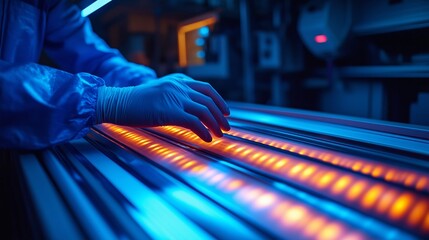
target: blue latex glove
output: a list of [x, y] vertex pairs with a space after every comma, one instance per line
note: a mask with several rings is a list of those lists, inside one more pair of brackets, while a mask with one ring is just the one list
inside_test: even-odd
[[148, 127], [168, 125], [172, 125], [181, 126], [190, 129], [206, 142], [210, 142], [212, 139], [208, 129], [216, 136], [221, 137], [223, 134], [221, 129], [228, 131], [230, 128], [225, 116], [229, 115], [229, 109], [227, 105], [220, 95], [208, 83], [196, 81], [182, 74], [173, 74], [140, 86], [119, 88], [113, 87], [100, 87], [97, 102], [97, 123], [103, 123], [103, 122], [140, 127]]

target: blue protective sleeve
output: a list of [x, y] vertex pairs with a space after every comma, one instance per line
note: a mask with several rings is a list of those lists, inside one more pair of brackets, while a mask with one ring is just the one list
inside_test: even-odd
[[88, 19], [81, 17], [80, 9], [68, 1], [60, 0], [51, 6], [48, 13], [44, 47], [48, 55], [64, 70], [72, 73], [83, 72], [87, 72], [103, 78], [106, 82], [106, 86], [115, 86], [119, 87], [126, 86], [134, 86], [156, 78], [155, 72], [151, 69], [144, 66], [131, 63], [125, 60], [123, 56], [115, 49], [110, 48], [107, 44], [92, 31], [91, 25]]
[[34, 63], [24, 64], [13, 64], [0, 60], [0, 148], [27, 149], [39, 149], [84, 136], [95, 122], [95, 109], [98, 91], [98, 87], [104, 85], [103, 79], [86, 73], [72, 74]]

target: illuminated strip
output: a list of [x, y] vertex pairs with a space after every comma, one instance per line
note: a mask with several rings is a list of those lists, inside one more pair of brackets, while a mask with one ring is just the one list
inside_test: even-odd
[[178, 38], [179, 58], [179, 65], [182, 67], [186, 66], [187, 64], [186, 41], [186, 39], [185, 35], [187, 32], [195, 30], [205, 26], [208, 26], [213, 24], [217, 21], [217, 17], [212, 17], [205, 19], [180, 27], [178, 31]]
[[298, 144], [273, 137], [266, 137], [261, 134], [257, 134], [242, 130], [234, 129], [227, 132], [226, 134], [238, 137], [252, 141], [265, 144], [280, 149], [317, 159], [330, 164], [341, 167], [373, 177], [400, 184], [404, 186], [411, 187], [421, 191], [422, 190], [429, 192], [429, 180], [428, 176], [420, 173], [407, 170], [403, 170], [389, 165], [349, 156], [345, 154], [340, 154], [333, 151], [307, 146], [303, 144]]
[[[245, 212], [254, 216], [261, 216], [254, 219], [267, 225], [271, 230], [275, 230], [283, 236], [301, 236], [305, 238], [326, 239], [370, 239], [369, 235], [329, 216], [318, 209], [305, 205], [300, 202], [255, 184], [249, 179], [232, 175], [209, 165], [203, 160], [183, 149], [175, 147], [171, 144], [152, 138], [142, 132], [126, 127], [121, 127], [109, 124], [103, 124], [102, 128], [103, 132], [127, 145], [127, 146], [161, 165], [193, 179], [197, 179], [200, 183], [204, 183], [209, 187], [214, 188], [228, 194], [225, 195], [243, 208]], [[267, 224], [267, 220], [272, 222]]]
[[[302, 159], [297, 158], [284, 154], [264, 149], [264, 148], [226, 138], [219, 138], [209, 143], [204, 142], [197, 136], [187, 129], [176, 127], [160, 127], [155, 130], [185, 142], [200, 145], [205, 149], [228, 158], [240, 160], [243, 163], [268, 172], [288, 181], [306, 188], [310, 190], [316, 189], [319, 193], [336, 200], [342, 200], [343, 203], [354, 208], [358, 207], [363, 212], [386, 219], [390, 222], [400, 226], [404, 226], [413, 231], [417, 231], [425, 234], [429, 233], [429, 197], [410, 191], [405, 191], [378, 181], [354, 175], [354, 174], [338, 169], [334, 169]], [[266, 144], [268, 140], [262, 143]]]
[[107, 4], [108, 3], [112, 1], [110, 0], [97, 0], [91, 4], [81, 11], [81, 16], [84, 17], [88, 16], [99, 9], [100, 8]]

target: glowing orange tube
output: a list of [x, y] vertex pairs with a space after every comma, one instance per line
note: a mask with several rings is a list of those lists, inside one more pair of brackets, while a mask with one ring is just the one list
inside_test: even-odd
[[375, 162], [369, 160], [356, 158], [356, 157], [338, 153], [331, 151], [307, 145], [294, 143], [273, 137], [266, 137], [261, 134], [253, 133], [243, 130], [232, 129], [225, 134], [227, 134], [260, 143], [291, 152], [296, 152], [302, 155], [317, 159], [327, 163], [345, 168], [371, 176], [400, 184], [405, 186], [414, 187], [415, 189], [429, 191], [429, 179], [427, 175], [407, 170], [400, 169], [386, 164]]
[[[189, 176], [203, 182], [207, 185], [227, 193], [226, 195], [242, 206], [245, 212], [251, 212], [255, 216], [259, 216], [270, 220], [269, 229], [278, 231], [283, 236], [288, 235], [305, 236], [320, 239], [349, 239], [353, 236], [355, 240], [371, 238], [366, 233], [354, 229], [346, 223], [335, 219], [323, 212], [317, 209], [303, 204], [293, 199], [262, 187], [252, 182], [250, 178], [234, 176], [234, 177], [208, 165], [205, 161], [190, 153], [183, 149], [176, 147], [171, 144], [152, 138], [148, 135], [128, 127], [121, 127], [110, 124], [103, 124], [101, 128], [108, 135], [122, 142], [132, 149], [167, 168], [171, 169], [184, 176]], [[161, 156], [157, 153], [161, 151]], [[314, 222], [316, 218], [319, 222]], [[306, 224], [310, 221], [311, 224]]]
[[[208, 150], [231, 159], [236, 159], [242, 163], [270, 173], [281, 178], [312, 190], [316, 189], [323, 195], [337, 200], [342, 199], [344, 203], [354, 208], [358, 207], [361, 211], [386, 219], [400, 225], [403, 221], [411, 223], [417, 221], [409, 215], [414, 209], [413, 203], [427, 199], [426, 197], [414, 192], [405, 190], [399, 190], [394, 186], [385, 184], [373, 179], [360, 177], [340, 169], [335, 169], [310, 161], [289, 156], [282, 153], [246, 143], [226, 138], [215, 139], [215, 144], [204, 142], [189, 131], [178, 127], [161, 127], [155, 128], [157, 132], [165, 134], [176, 139], [201, 146]], [[363, 160], [342, 159], [334, 153], [326, 152], [318, 152], [314, 150], [302, 151], [301, 147], [288, 144], [287, 149], [300, 152], [304, 154], [311, 154], [324, 162], [335, 161], [340, 165], [348, 164], [348, 168], [371, 176], [371, 171], [377, 170], [377, 174], [384, 175], [379, 172], [386, 172], [384, 169], [389, 169], [384, 177], [388, 176], [394, 181], [403, 178], [403, 174], [398, 170], [384, 166], [378, 166], [374, 163], [368, 164]], [[425, 231], [424, 225], [409, 224], [413, 230]], [[253, 153], [241, 156], [244, 151]], [[425, 209], [425, 214], [429, 214], [429, 209]], [[403, 192], [399, 196], [397, 192]]]

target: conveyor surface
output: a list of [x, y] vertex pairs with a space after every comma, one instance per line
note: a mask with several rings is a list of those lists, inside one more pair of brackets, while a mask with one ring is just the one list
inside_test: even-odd
[[346, 118], [329, 115], [281, 109], [268, 109], [252, 105], [232, 104], [231, 129], [223, 138], [216, 138], [210, 143], [204, 142], [188, 130], [173, 126], [142, 129], [106, 124], [96, 127], [83, 139], [35, 153], [20, 153], [13, 161], [19, 181], [17, 193], [26, 194], [25, 210], [20, 219], [21, 224], [27, 224], [32, 237], [78, 239], [84, 238], [97, 239], [139, 239], [143, 238], [158, 239], [424, 239], [429, 236], [429, 140], [425, 137], [428, 129], [421, 127]]

